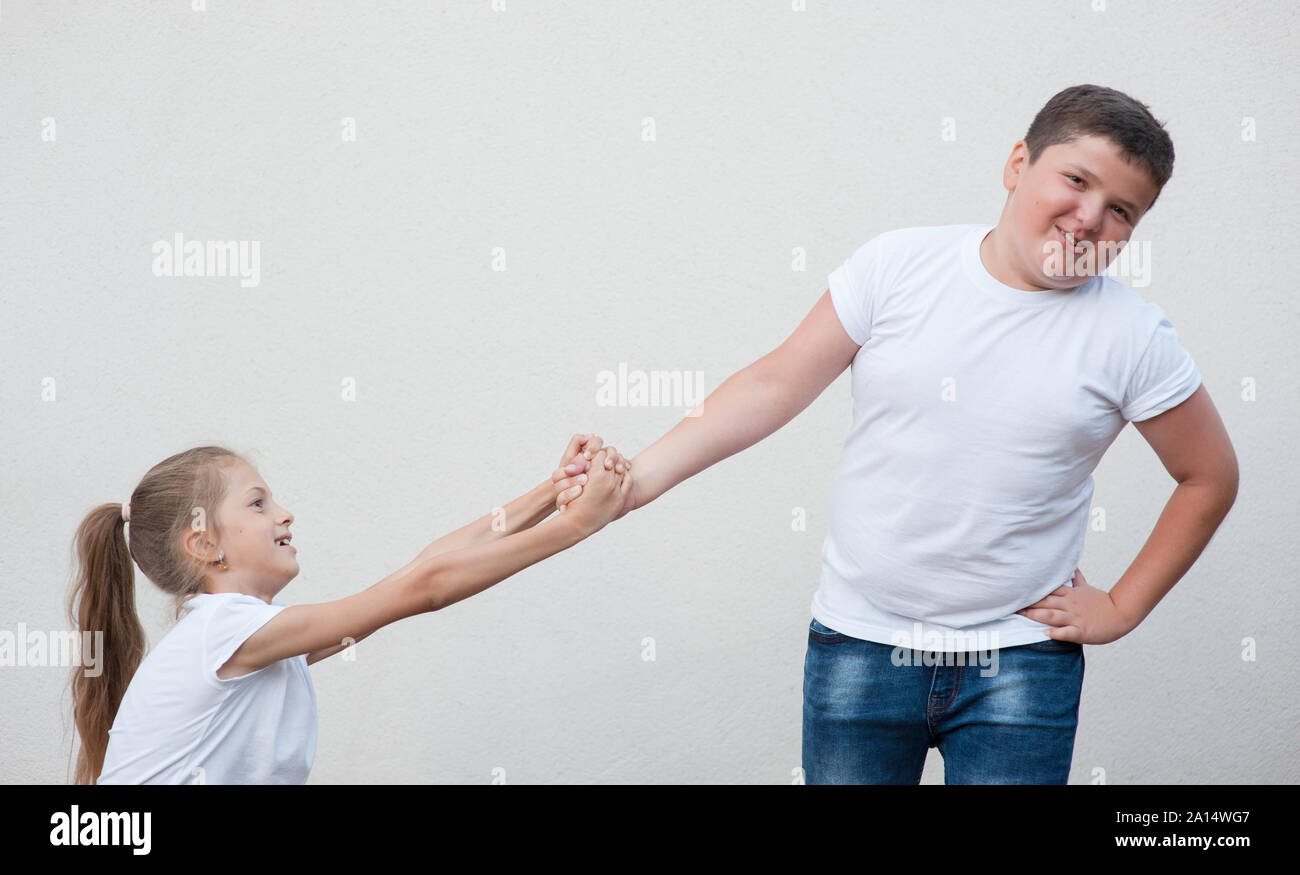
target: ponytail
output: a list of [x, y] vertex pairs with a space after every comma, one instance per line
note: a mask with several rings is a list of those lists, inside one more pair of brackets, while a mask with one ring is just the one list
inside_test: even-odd
[[128, 685], [144, 658], [147, 641], [135, 607], [135, 564], [160, 590], [174, 598], [178, 618], [184, 602], [203, 591], [206, 570], [203, 562], [185, 553], [181, 540], [190, 529], [194, 508], [206, 508], [207, 531], [219, 536], [220, 526], [217, 510], [228, 486], [227, 469], [243, 458], [222, 446], [201, 446], [173, 455], [151, 468], [129, 497], [129, 530], [120, 503], [103, 504], [91, 510], [75, 532], [77, 568], [68, 604], [69, 615], [79, 632], [103, 632], [103, 667], [98, 677], [87, 677], [78, 667], [71, 679], [74, 718], [81, 742], [75, 770], [75, 784], [96, 783], [103, 767], [110, 730]]
[[109, 731], [132, 676], [145, 656], [146, 638], [135, 608], [134, 565], [124, 529], [121, 504], [113, 503], [95, 507], [78, 527], [74, 541], [78, 567], [68, 604], [69, 616], [79, 632], [103, 632], [103, 669], [98, 676], [88, 677], [81, 666], [75, 666], [71, 681], [74, 720], [82, 743], [76, 762], [74, 783], [94, 784], [101, 772], [109, 738]]

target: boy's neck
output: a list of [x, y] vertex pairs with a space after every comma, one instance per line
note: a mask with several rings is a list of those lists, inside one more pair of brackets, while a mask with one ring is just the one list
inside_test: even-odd
[[1000, 245], [1000, 240], [996, 226], [983, 239], [979, 247], [979, 257], [985, 268], [994, 279], [1005, 285], [1018, 290], [1036, 292], [1049, 290], [1032, 283], [1015, 273]]

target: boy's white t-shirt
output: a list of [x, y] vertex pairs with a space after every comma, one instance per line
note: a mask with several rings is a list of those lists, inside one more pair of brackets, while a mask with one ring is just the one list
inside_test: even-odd
[[1202, 379], [1163, 310], [1109, 275], [1094, 277], [1074, 289], [1031, 292], [1010, 287], [990, 276], [977, 251], [993, 224], [898, 229], [882, 233], [862, 246], [828, 278], [832, 302], [847, 334], [861, 346], [852, 363], [853, 423], [832, 488], [829, 524], [812, 614], [819, 622], [852, 637], [916, 649], [944, 651], [985, 649], [1048, 640], [1047, 625], [1015, 613], [1070, 582], [1082, 554], [1097, 462], [1127, 422], [1147, 419], [1178, 405], [1196, 390]]
[[216, 673], [251, 635], [288, 605], [237, 593], [204, 593], [183, 604], [183, 616], [144, 659], [129, 684], [114, 721], [98, 784], [305, 784], [314, 760], [317, 737], [316, 698], [304, 654], [282, 660], [238, 678], [222, 679]]

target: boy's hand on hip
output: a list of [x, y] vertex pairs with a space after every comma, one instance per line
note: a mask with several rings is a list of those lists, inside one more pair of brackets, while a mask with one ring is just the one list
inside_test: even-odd
[[1063, 585], [1039, 601], [1016, 612], [1031, 619], [1049, 625], [1047, 633], [1052, 639], [1087, 644], [1106, 644], [1118, 639], [1133, 629], [1135, 624], [1114, 604], [1108, 592], [1090, 586], [1080, 571], [1076, 568], [1072, 586]]

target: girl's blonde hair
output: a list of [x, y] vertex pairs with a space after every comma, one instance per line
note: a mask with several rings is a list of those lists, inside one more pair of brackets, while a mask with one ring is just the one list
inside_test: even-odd
[[228, 488], [228, 469], [243, 457], [220, 446], [202, 446], [171, 456], [150, 469], [129, 497], [129, 538], [120, 503], [101, 504], [89, 512], [76, 531], [74, 545], [77, 569], [68, 602], [69, 615], [79, 632], [103, 632], [102, 670], [98, 676], [88, 678], [80, 665], [74, 668], [71, 680], [73, 716], [81, 742], [73, 781], [78, 784], [95, 784], [102, 769], [111, 727], [128, 684], [145, 655], [146, 638], [135, 607], [134, 563], [162, 590], [174, 597], [177, 618], [185, 602], [203, 591], [206, 565], [183, 549], [184, 533], [202, 528], [215, 542], [220, 536], [217, 510]]

